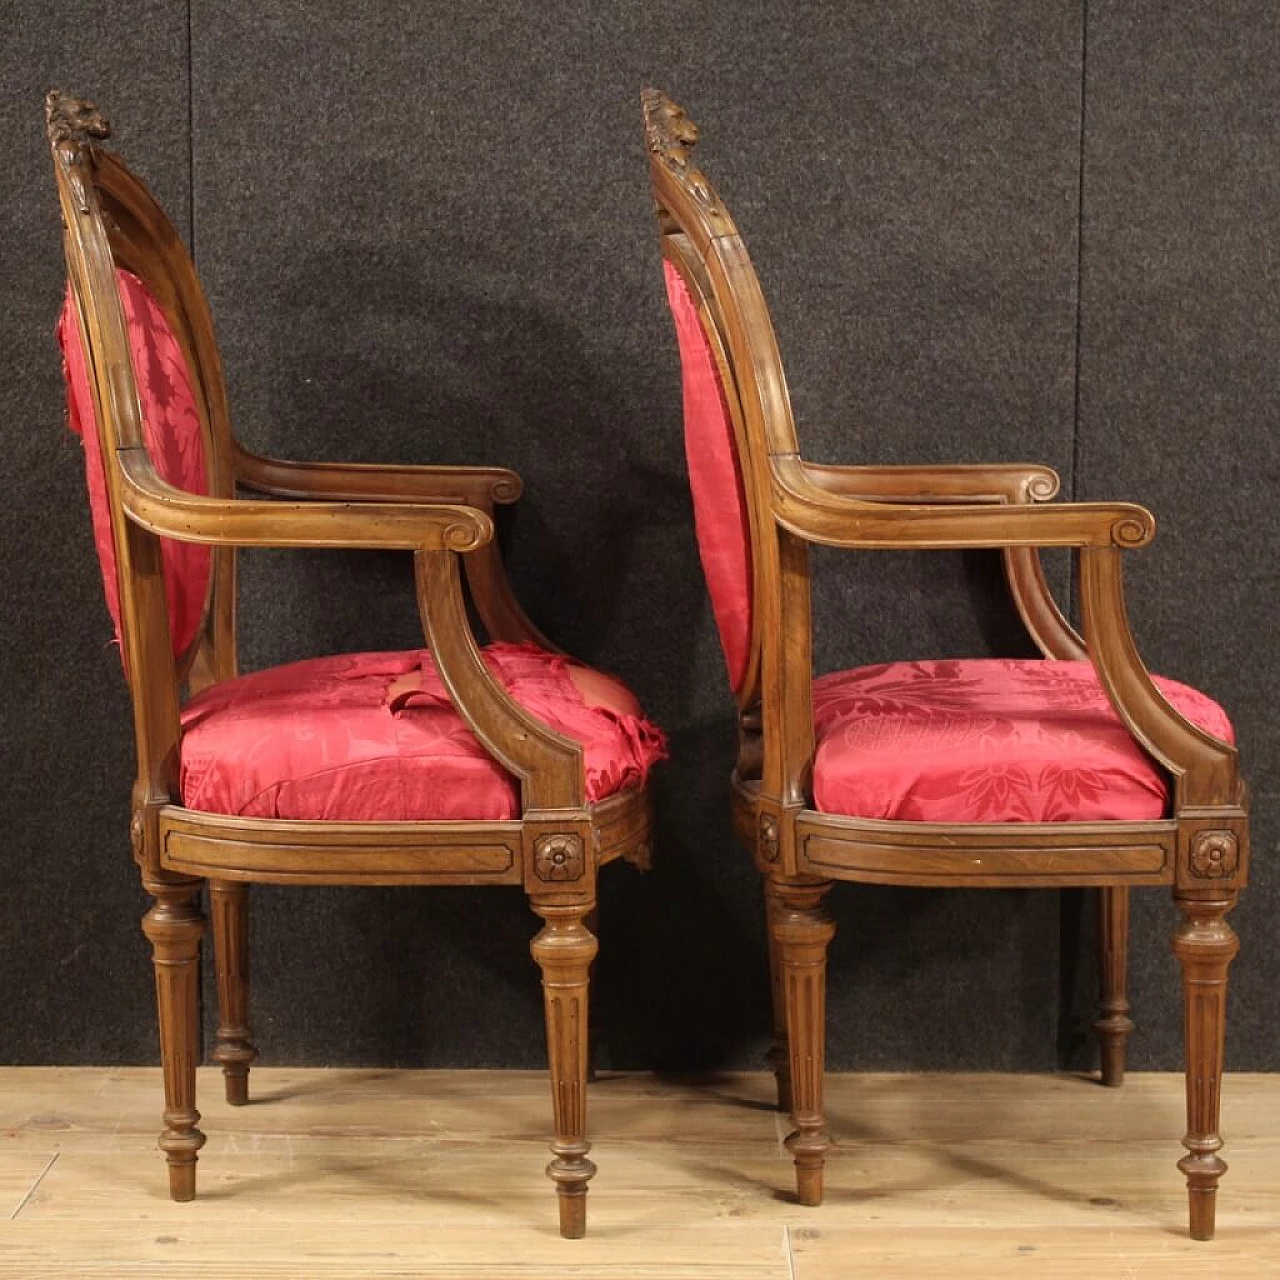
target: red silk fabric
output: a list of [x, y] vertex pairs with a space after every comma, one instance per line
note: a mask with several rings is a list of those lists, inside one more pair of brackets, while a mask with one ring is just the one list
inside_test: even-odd
[[[1139, 821], [1165, 817], [1169, 804], [1168, 781], [1138, 746], [1113, 711], [1089, 662], [1026, 660], [959, 660], [891, 663], [829, 674], [814, 681], [813, 694], [817, 747], [812, 781], [816, 808], [825, 813], [868, 818], [949, 823]], [[1160, 692], [1190, 721], [1223, 741], [1234, 742], [1233, 729], [1224, 711], [1205, 695], [1177, 682], [1155, 677]]]
[[[170, 484], [189, 492], [207, 496], [209, 489], [202, 429], [184, 356], [162, 310], [143, 282], [131, 273], [117, 269], [117, 284], [124, 312], [142, 413], [145, 443], [157, 472]], [[64, 357], [69, 426], [83, 441], [92, 521], [108, 609], [114, 624], [117, 643], [121, 639], [118, 577], [101, 440], [97, 426], [90, 377], [69, 286], [56, 332]], [[211, 568], [210, 548], [204, 545], [163, 540], [163, 566], [175, 655], [184, 654], [194, 639], [202, 618]]]
[[664, 262], [667, 293], [676, 329], [682, 367], [685, 444], [699, 551], [732, 687], [739, 692], [746, 676], [752, 628], [752, 573], [749, 526], [743, 482], [732, 423], [718, 369], [689, 290], [673, 263]]
[[[324, 657], [261, 671], [212, 686], [191, 699], [183, 709], [180, 777], [183, 804], [193, 810], [248, 817], [348, 821], [506, 820], [520, 816], [519, 784], [483, 747], [452, 704], [428, 651], [409, 651]], [[505, 688], [535, 718], [583, 744], [587, 799], [593, 802], [643, 782], [652, 764], [666, 755], [663, 733], [643, 717], [634, 698], [619, 681], [531, 646], [494, 644], [483, 650], [486, 663]]]

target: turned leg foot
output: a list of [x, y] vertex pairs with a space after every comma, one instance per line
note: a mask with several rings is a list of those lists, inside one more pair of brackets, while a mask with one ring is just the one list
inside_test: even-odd
[[1130, 892], [1128, 887], [1103, 887], [1099, 891], [1099, 963], [1100, 993], [1098, 1018], [1093, 1024], [1099, 1040], [1101, 1063], [1101, 1083], [1116, 1088], [1124, 1082], [1127, 1042], [1134, 1025], [1129, 1016], [1130, 1006], [1127, 996], [1127, 959], [1130, 911]]
[[588, 1157], [590, 1145], [586, 1138], [586, 1102], [588, 1027], [588, 991], [590, 966], [598, 950], [597, 941], [583, 921], [595, 904], [575, 905], [544, 904], [534, 900], [533, 909], [546, 922], [531, 944], [531, 951], [542, 972], [555, 1131], [553, 1158], [546, 1170], [557, 1190], [561, 1235], [572, 1240], [585, 1235], [587, 1186], [597, 1167]]
[[250, 1065], [257, 1057], [257, 1051], [251, 1042], [251, 1031], [248, 1020], [249, 980], [248, 935], [248, 885], [242, 882], [214, 881], [209, 884], [209, 894], [218, 996], [219, 1022], [213, 1056], [223, 1069], [226, 1100], [231, 1105], [245, 1105], [248, 1101], [248, 1080]]
[[826, 1131], [822, 1100], [825, 1044], [825, 980], [827, 947], [834, 934], [834, 924], [821, 905], [821, 899], [831, 887], [831, 882], [788, 881], [775, 877], [768, 890], [778, 904], [769, 921], [779, 956], [785, 1013], [792, 1098], [791, 1119], [796, 1128], [784, 1142], [794, 1160], [798, 1200], [805, 1205], [819, 1205], [823, 1197], [823, 1170], [830, 1139]]
[[1236, 895], [1233, 891], [1215, 897], [1193, 898], [1174, 893], [1184, 919], [1174, 935], [1173, 948], [1182, 966], [1183, 980], [1186, 1056], [1187, 1131], [1182, 1141], [1188, 1152], [1178, 1163], [1187, 1180], [1191, 1238], [1210, 1241], [1214, 1234], [1217, 1183], [1228, 1167], [1218, 1153], [1223, 1144], [1219, 1131], [1221, 1078], [1223, 1070], [1228, 969], [1239, 948], [1239, 940], [1224, 916], [1235, 905]]
[[164, 1128], [158, 1142], [169, 1164], [170, 1194], [176, 1202], [194, 1199], [197, 1154], [206, 1137], [197, 1127], [200, 1117], [195, 1105], [196, 1069], [199, 1053], [199, 950], [206, 923], [199, 905], [200, 881], [192, 879], [162, 879], [146, 877], [143, 882], [156, 901], [143, 919], [143, 930], [152, 945], [156, 980], [160, 1042], [165, 1093]]

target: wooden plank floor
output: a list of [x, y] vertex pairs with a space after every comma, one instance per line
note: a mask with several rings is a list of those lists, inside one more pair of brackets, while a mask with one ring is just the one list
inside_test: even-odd
[[253, 1106], [228, 1108], [215, 1071], [201, 1072], [201, 1105], [209, 1141], [201, 1157], [197, 1202], [173, 1205], [155, 1140], [161, 1104], [158, 1070], [0, 1069], [0, 1277], [296, 1277], [314, 1280], [411, 1277], [435, 1280], [546, 1280], [562, 1277], [645, 1280], [853, 1280], [857, 1277], [1259, 1277], [1280, 1275], [1280, 1076], [1232, 1076], [1226, 1089], [1224, 1126], [1230, 1170], [1220, 1195], [1218, 1240], [1202, 1245], [1187, 1240], [1178, 1140], [1182, 1127], [1181, 1077], [1138, 1074], [1118, 1092], [1069, 1076], [835, 1076], [828, 1083], [828, 1111], [837, 1145], [828, 1164], [828, 1203], [814, 1210], [794, 1205], [782, 1119], [770, 1108], [771, 1078], [752, 1074], [693, 1080], [610, 1074], [591, 1088], [591, 1124], [600, 1170], [589, 1197], [589, 1237], [573, 1243], [557, 1238], [553, 1191], [543, 1175], [550, 1104], [545, 1078], [532, 1073], [256, 1070]]

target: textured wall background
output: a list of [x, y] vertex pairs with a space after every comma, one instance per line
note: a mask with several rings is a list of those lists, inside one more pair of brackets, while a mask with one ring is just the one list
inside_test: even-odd
[[[819, 460], [1039, 460], [1060, 468], [1068, 494], [1143, 500], [1163, 521], [1156, 547], [1130, 558], [1133, 620], [1152, 664], [1221, 698], [1235, 716], [1256, 796], [1256, 880], [1242, 905], [1229, 1057], [1238, 1067], [1280, 1067], [1280, 959], [1271, 947], [1277, 826], [1272, 496], [1280, 479], [1271, 420], [1280, 387], [1278, 120], [1280, 16], [1263, 0], [1204, 6], [1139, 0], [763, 3], [370, 4], [233, 0], [75, 8], [13, 0], [0, 60], [0, 168], [10, 179], [0, 213], [6, 283], [0, 413], [16, 472], [4, 519], [6, 890], [0, 916], [0, 982], [8, 1011], [0, 1061], [121, 1063], [154, 1057], [150, 977], [126, 832], [131, 760], [124, 692], [91, 552], [76, 443], [65, 434], [52, 324], [62, 286], [57, 217], [40, 122], [40, 97], [51, 84], [97, 97], [116, 122], [116, 142], [189, 235], [215, 310], [239, 434], [254, 447], [295, 457], [505, 463], [524, 473], [528, 490], [510, 530], [512, 574], [532, 616], [575, 654], [625, 677], [671, 734], [674, 758], [656, 780], [661, 826], [654, 873], [605, 876], [597, 1000], [604, 1060], [626, 1066], [754, 1065], [767, 1034], [767, 972], [755, 874], [729, 837], [724, 786], [732, 745], [731, 705], [696, 558], [679, 435], [679, 370], [661, 293], [636, 94], [642, 82], [663, 84], [702, 123], [702, 160], [736, 214], [771, 299], [807, 452]], [[526, 943], [534, 924], [518, 891], [260, 890], [254, 915], [255, 1025], [266, 1062], [537, 1066], [542, 1060], [541, 1005]], [[1049, 1068], [1089, 1063], [1092, 904], [1082, 894], [903, 891], [841, 886], [832, 959], [830, 1061], [839, 1068]], [[988, 557], [822, 555], [817, 602], [824, 667], [908, 656], [1027, 652]], [[249, 553], [243, 559], [245, 667], [324, 651], [419, 644], [408, 563], [392, 555]], [[1176, 1067], [1181, 1031], [1165, 894], [1136, 894], [1134, 1065]]]

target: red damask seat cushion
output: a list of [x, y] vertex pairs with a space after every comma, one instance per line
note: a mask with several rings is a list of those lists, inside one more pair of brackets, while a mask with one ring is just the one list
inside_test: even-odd
[[[1028, 660], [958, 660], [892, 663], [833, 673], [816, 679], [813, 688], [816, 740], [813, 786], [816, 809], [832, 815], [931, 822], [1072, 822], [1158, 819], [1168, 813], [1168, 781], [1134, 741], [1113, 711], [1089, 663]], [[1178, 682], [1155, 677], [1162, 694], [1190, 721], [1223, 741], [1235, 741], [1226, 713], [1208, 697]]]
[[[203, 432], [186, 363], [181, 348], [159, 304], [139, 277], [117, 268], [117, 285], [125, 317], [148, 452], [159, 475], [170, 484], [192, 493], [208, 495], [209, 487]], [[56, 332], [64, 360], [69, 425], [83, 440], [92, 521], [108, 609], [120, 640], [119, 587], [105, 471], [89, 373], [69, 286]], [[162, 554], [174, 653], [182, 655], [194, 639], [202, 618], [211, 568], [209, 546], [164, 539]]]
[[[454, 708], [428, 651], [407, 651], [325, 657], [269, 669], [213, 685], [190, 700], [182, 711], [181, 789], [184, 806], [201, 811], [246, 817], [357, 821], [504, 820], [520, 816], [519, 782], [489, 755]], [[495, 643], [482, 651], [490, 668], [515, 699], [536, 718], [583, 744], [587, 799], [593, 802], [643, 782], [651, 765], [666, 755], [663, 734], [643, 717], [633, 696], [615, 679], [534, 647]]]

